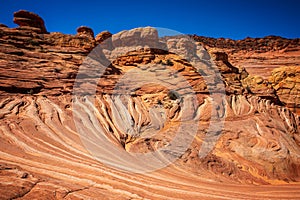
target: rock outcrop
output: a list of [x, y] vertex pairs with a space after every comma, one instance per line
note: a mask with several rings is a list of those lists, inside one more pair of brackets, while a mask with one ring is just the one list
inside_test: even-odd
[[203, 37], [194, 35], [193, 38], [197, 41], [202, 45], [209, 49], [211, 48], [226, 52], [229, 56], [229, 60], [234, 66], [246, 68], [249, 73], [253, 75], [261, 76], [267, 79], [271, 74], [272, 70], [276, 68], [285, 66], [296, 67], [300, 67], [300, 39], [288, 39], [276, 36], [269, 36], [262, 38], [246, 38], [242, 40], [236, 40], [220, 38], [219, 39], [213, 38]]
[[229, 55], [219, 49], [206, 49], [193, 41], [188, 37], [159, 38], [156, 29], [149, 27], [135, 29], [112, 35], [105, 31], [94, 38], [91, 29], [84, 27], [79, 29], [77, 35], [66, 35], [61, 33], [37, 34], [35, 29], [10, 28], [0, 25], [0, 199], [9, 199], [187, 199], [240, 198], [259, 199], [300, 199], [299, 189], [300, 167], [300, 118], [283, 105], [288, 104], [291, 96], [298, 97], [298, 71], [294, 68], [274, 71], [271, 79], [267, 81], [231, 64]]
[[104, 31], [96, 35], [95, 39], [98, 44], [99, 42], [99, 44], [111, 37], [113, 35], [108, 31]]
[[[244, 68], [252, 75], [243, 81], [244, 86], [248, 86], [257, 92], [266, 94], [266, 96], [273, 96], [273, 90], [271, 85], [275, 86], [276, 93], [291, 110], [299, 114], [299, 102], [297, 99], [297, 85], [293, 88], [285, 88], [293, 85], [296, 78], [292, 78], [294, 71], [297, 71], [300, 67], [300, 42], [299, 38], [295, 39], [288, 39], [276, 36], [269, 36], [262, 38], [246, 38], [242, 40], [235, 40], [220, 38], [219, 39], [203, 37], [194, 35], [193, 38], [208, 49], [212, 49], [215, 51], [219, 51], [226, 52], [229, 56], [229, 62], [241, 69]], [[290, 73], [289, 79], [293, 79], [292, 84], [286, 83], [290, 81], [288, 80], [284, 83], [282, 82], [279, 84], [274, 76], [281, 76], [287, 73]], [[288, 69], [288, 72], [284, 71]]]
[[14, 13], [14, 17], [13, 21], [22, 28], [24, 27], [26, 28], [30, 28], [35, 31], [39, 33], [47, 33], [47, 31], [45, 27], [43, 19], [41, 17], [34, 13], [23, 10], [21, 10]]
[[276, 92], [279, 97], [281, 102], [282, 102], [292, 110], [300, 114], [300, 96], [299, 98], [300, 90], [300, 67], [283, 67], [275, 69], [272, 73], [272, 75], [269, 79], [269, 82], [272, 83], [273, 87], [276, 91]]
[[122, 31], [112, 36], [113, 46], [116, 48], [120, 47], [122, 48], [125, 46], [134, 46], [132, 47], [148, 45], [153, 47], [157, 45], [158, 39], [158, 34], [157, 30], [151, 27], [147, 27], [145, 28], [137, 28], [127, 31]]
[[94, 38], [94, 33], [92, 29], [88, 27], [84, 26], [81, 26], [77, 28], [77, 35], [81, 36], [85, 36], [89, 37]]

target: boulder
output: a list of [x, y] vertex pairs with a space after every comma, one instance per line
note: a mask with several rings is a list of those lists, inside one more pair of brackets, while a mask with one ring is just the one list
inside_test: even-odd
[[146, 45], [152, 47], [153, 47], [157, 46], [158, 42], [158, 33], [156, 29], [152, 27], [146, 27], [144, 28], [137, 28], [127, 31], [123, 31], [113, 35], [112, 38], [113, 46], [116, 47], [121, 47], [138, 46], [142, 46]]
[[86, 26], [81, 26], [77, 28], [77, 35], [82, 36], [86, 36], [94, 38], [94, 33], [92, 29]]
[[298, 67], [281, 67], [272, 71], [272, 75], [269, 79], [269, 81], [273, 86], [280, 100], [289, 107], [298, 112], [299, 114], [300, 104], [300, 100], [299, 96], [300, 90], [300, 68]]
[[38, 15], [29, 11], [21, 10], [14, 13], [14, 20], [13, 18], [14, 23], [20, 26], [21, 27], [28, 27], [35, 28], [37, 29], [32, 29], [39, 33], [47, 33], [46, 27], [45, 27], [43, 19]]
[[95, 39], [97, 43], [101, 43], [112, 36], [112, 34], [108, 31], [104, 31], [96, 35]]

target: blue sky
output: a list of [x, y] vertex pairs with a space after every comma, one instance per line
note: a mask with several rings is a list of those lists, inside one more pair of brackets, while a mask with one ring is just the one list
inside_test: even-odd
[[133, 28], [146, 26], [161, 27], [175, 30], [185, 34], [195, 34], [204, 36], [240, 39], [247, 37], [261, 37], [269, 35], [277, 35], [289, 38], [300, 38], [300, 0], [208, 0], [204, 1], [188, 0], [159, 1], [151, 0], [144, 1], [140, 0], [123, 1], [115, 0], [96, 1], [68, 0], [0, 0], [0, 23], [6, 24], [10, 27], [17, 27], [13, 22], [13, 12], [22, 9], [28, 10], [39, 14], [44, 20], [48, 31], [53, 32], [61, 32], [69, 34], [75, 34], [78, 26], [85, 25], [91, 27], [96, 34], [104, 30], [116, 33], [122, 30], [127, 30]]

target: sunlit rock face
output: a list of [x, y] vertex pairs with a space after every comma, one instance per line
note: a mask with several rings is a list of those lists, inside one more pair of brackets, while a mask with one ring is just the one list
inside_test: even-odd
[[[300, 89], [296, 82], [299, 80], [300, 56], [300, 42], [299, 38], [293, 39], [289, 39], [276, 36], [269, 36], [262, 38], [246, 38], [242, 40], [234, 40], [221, 38], [217, 39], [198, 36], [193, 36], [194, 39], [202, 45], [209, 49], [226, 52], [229, 56], [229, 62], [241, 70], [244, 68], [252, 75], [246, 80], [248, 83], [253, 82], [258, 85], [257, 89], [262, 91], [263, 94], [266, 90], [267, 96], [270, 92], [270, 85], [272, 84], [282, 102], [294, 112], [299, 113], [300, 111], [299, 98], [298, 99]], [[266, 81], [261, 81], [263, 77]], [[253, 83], [248, 87], [252, 87]]]
[[273, 85], [273, 86], [281, 101], [292, 110], [298, 114], [299, 116], [300, 112], [300, 100], [299, 96], [300, 92], [300, 68], [298, 67], [282, 67], [277, 69], [272, 72], [272, 76], [268, 79]]
[[234, 198], [269, 199], [299, 198], [300, 153], [299, 116], [284, 105], [289, 103], [290, 96], [300, 98], [296, 93], [298, 77], [297, 69], [292, 68], [274, 71], [269, 81], [230, 64], [231, 56], [218, 49], [207, 49], [187, 37], [159, 38], [157, 30], [151, 27], [139, 28], [112, 35], [108, 32], [99, 33], [94, 40], [94, 32], [87, 27], [80, 27], [76, 35], [67, 35], [60, 33], [48, 33], [31, 29], [9, 28], [0, 25], [0, 178], [0, 199], [208, 199]]
[[229, 60], [234, 66], [246, 68], [249, 73], [253, 75], [261, 76], [267, 78], [272, 75], [272, 70], [279, 67], [299, 67], [300, 63], [300, 42], [299, 38], [294, 39], [290, 39], [284, 38], [277, 36], [267, 36], [263, 38], [247, 38], [240, 40], [235, 40], [220, 38], [217, 39], [198, 36], [192, 36], [195, 40], [207, 48], [211, 48], [221, 50], [226, 52], [229, 56]]
[[46, 27], [45, 27], [43, 19], [41, 17], [34, 13], [23, 10], [20, 10], [14, 13], [14, 20], [13, 18], [14, 23], [15, 23], [20, 26], [20, 29], [26, 29], [26, 28], [32, 31], [39, 33], [47, 33]]

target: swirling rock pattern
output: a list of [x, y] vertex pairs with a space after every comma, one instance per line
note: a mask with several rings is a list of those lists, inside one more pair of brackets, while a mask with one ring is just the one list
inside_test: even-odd
[[[87, 88], [87, 92], [76, 99], [72, 96], [74, 82], [80, 66], [84, 68], [91, 66], [92, 62], [85, 66], [84, 60], [96, 44], [94, 38], [80, 35], [66, 35], [59, 33], [39, 34], [29, 29], [12, 29], [1, 25], [0, 33], [0, 199], [205, 199], [299, 199], [300, 152], [299, 117], [288, 109], [280, 105], [281, 99], [272, 92], [263, 95], [263, 86], [250, 88], [254, 83], [259, 85], [265, 83], [253, 78], [246, 79], [245, 72], [231, 65], [226, 54], [219, 51], [209, 51], [209, 55], [202, 46], [194, 45], [186, 38], [164, 40], [159, 38], [154, 28], [137, 29], [114, 35], [102, 46], [103, 54], [99, 53], [102, 63], [108, 66], [97, 84], [95, 97], [89, 94], [93, 89], [93, 81], [97, 72], [97, 68], [88, 68], [90, 73], [82, 73], [76, 80], [78, 84]], [[110, 140], [109, 144], [130, 153], [148, 153], [167, 146], [172, 140], [185, 113], [186, 117], [183, 121], [187, 123], [197, 121], [199, 126], [195, 136], [187, 149], [175, 162], [164, 168], [147, 173], [137, 174], [119, 170], [96, 160], [84, 145], [75, 123], [73, 109], [74, 101], [78, 102], [82, 125], [88, 128], [99, 130]], [[215, 135], [207, 133], [207, 126], [218, 123], [211, 112], [214, 101], [208, 91], [220, 91], [221, 83], [212, 84], [206, 81], [205, 77], [214, 77], [214, 73], [205, 69], [199, 74], [193, 65], [183, 58], [167, 50], [178, 51], [187, 58], [194, 58], [190, 53], [183, 50], [187, 46], [202, 54], [203, 68], [213, 60], [225, 86], [226, 97], [217, 113], [225, 118], [225, 124], [212, 150], [204, 157], [198, 156], [201, 147], [214, 140]], [[137, 43], [140, 37], [150, 37], [150, 41], [138, 45], [156, 46], [166, 50], [138, 48], [123, 51], [120, 38]], [[147, 77], [140, 77], [141, 72], [158, 79], [166, 85], [146, 82]], [[188, 83], [195, 94], [195, 98], [188, 99], [190, 93], [183, 81]], [[126, 97], [124, 90], [141, 84]], [[175, 89], [171, 90], [167, 87], [172, 85]], [[100, 127], [90, 127], [98, 123]]]

